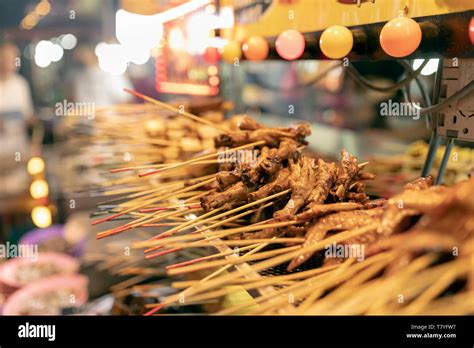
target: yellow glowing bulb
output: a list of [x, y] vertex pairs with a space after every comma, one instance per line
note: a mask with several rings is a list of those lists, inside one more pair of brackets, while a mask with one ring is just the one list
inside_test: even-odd
[[235, 41], [230, 41], [223, 47], [222, 52], [222, 56], [223, 60], [227, 63], [233, 64], [237, 62], [242, 56], [242, 52], [241, 45], [239, 42]]
[[38, 199], [47, 197], [49, 193], [49, 189], [48, 184], [45, 180], [34, 180], [30, 186], [30, 193], [33, 199]]
[[29, 174], [32, 175], [36, 175], [44, 171], [45, 165], [44, 161], [42, 158], [38, 157], [33, 157], [28, 161], [27, 168]]
[[35, 27], [38, 22], [38, 18], [36, 14], [34, 13], [30, 13], [23, 19], [24, 23], [24, 26], [30, 28]]
[[31, 215], [33, 221], [36, 226], [40, 228], [45, 228], [50, 226], [52, 222], [51, 210], [47, 207], [43, 206], [40, 206], [33, 208]]
[[36, 6], [35, 11], [38, 15], [45, 16], [49, 14], [51, 10], [51, 6], [48, 0], [43, 0]]
[[320, 47], [324, 55], [332, 59], [339, 59], [343, 58], [348, 55], [351, 51], [353, 47], [353, 36], [351, 31], [347, 28], [343, 26], [336, 25], [328, 28], [322, 33], [320, 40]]

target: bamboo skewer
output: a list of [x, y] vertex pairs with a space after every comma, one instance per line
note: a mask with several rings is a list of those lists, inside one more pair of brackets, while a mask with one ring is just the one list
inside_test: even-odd
[[[289, 221], [287, 222], [282, 222], [269, 224], [263, 225], [265, 224], [254, 226], [248, 226], [231, 229], [222, 230], [218, 230], [214, 232], [208, 233], [207, 241], [214, 239], [238, 233], [256, 231], [262, 230], [267, 228], [271, 228], [284, 227], [301, 223], [297, 221]], [[150, 241], [137, 242], [133, 244], [133, 247], [137, 248], [154, 246], [192, 240], [203, 239], [203, 236], [195, 233], [191, 234], [180, 236], [164, 238]]]
[[[177, 232], [196, 227], [198, 225], [203, 223], [207, 223], [238, 212], [248, 208], [268, 201], [286, 194], [290, 191], [286, 190], [276, 194], [266, 197], [262, 199], [236, 208], [222, 213], [202, 221], [202, 215], [193, 220], [191, 220], [187, 223], [183, 224], [183, 228], [176, 228], [166, 232], [156, 237], [151, 240], [140, 242], [134, 243], [134, 247], [139, 248], [146, 247], [152, 242], [158, 239], [160, 239], [164, 236], [168, 236]], [[209, 216], [213, 212], [217, 210], [224, 210], [221, 208], [217, 209], [213, 210], [203, 215], [210, 214], [206, 216]]]
[[[320, 250], [327, 244], [335, 243], [348, 239], [373, 231], [378, 227], [375, 223], [367, 226], [347, 232], [343, 232], [334, 236], [328, 238], [316, 244], [302, 248], [296, 247], [298, 250], [287, 252], [283, 254], [261, 262], [257, 264], [252, 265], [252, 271], [257, 272], [288, 261], [302, 253]], [[244, 271], [239, 273], [234, 272], [212, 280], [195, 288], [192, 292], [192, 294], [197, 294], [203, 291], [211, 289], [224, 284], [227, 282], [243, 276], [249, 271]], [[162, 306], [175, 302], [179, 299], [179, 294], [177, 295], [168, 296]], [[170, 274], [177, 270], [175, 269], [168, 272]]]
[[144, 100], [160, 107], [176, 113], [182, 115], [195, 121], [201, 123], [217, 128], [225, 133], [228, 133], [228, 130], [220, 125], [212, 122], [208, 120], [197, 116], [183, 110], [183, 111], [173, 106], [159, 101], [143, 94], [126, 88], [125, 87], [124, 91]]
[[146, 172], [140, 173], [138, 177], [143, 177], [155, 174], [161, 173], [167, 170], [174, 169], [192, 164], [198, 162], [205, 160], [211, 159], [218, 156], [248, 148], [249, 148], [265, 144], [265, 140], [252, 143], [233, 148], [222, 151], [219, 151], [206, 155], [191, 159], [183, 162], [175, 163], [169, 165], [158, 169]]

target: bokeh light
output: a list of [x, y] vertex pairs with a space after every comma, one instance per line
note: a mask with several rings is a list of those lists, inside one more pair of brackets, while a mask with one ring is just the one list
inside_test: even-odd
[[403, 17], [393, 19], [384, 25], [380, 34], [380, 43], [384, 51], [390, 56], [399, 58], [407, 56], [416, 51], [421, 42], [422, 36], [422, 32], [419, 24], [411, 18]]
[[279, 35], [275, 43], [275, 47], [277, 52], [283, 59], [288, 60], [294, 60], [299, 58], [303, 53], [305, 49], [305, 39], [303, 35], [299, 32], [291, 29], [283, 32]]

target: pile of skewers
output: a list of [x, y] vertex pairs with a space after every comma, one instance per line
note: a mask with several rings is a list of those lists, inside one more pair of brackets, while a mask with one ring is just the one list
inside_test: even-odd
[[[248, 314], [348, 314], [398, 313], [403, 314], [436, 312], [435, 304], [439, 304], [443, 314], [474, 313], [473, 305], [460, 305], [474, 292], [472, 267], [467, 267], [474, 256], [472, 242], [474, 208], [468, 201], [474, 187], [472, 179], [450, 188], [433, 186], [430, 176], [407, 184], [403, 193], [388, 200], [372, 199], [365, 194], [365, 182], [374, 178], [373, 174], [362, 172], [365, 165], [342, 149], [340, 161], [334, 163], [313, 159], [304, 154], [305, 136], [310, 134], [309, 125], [304, 123], [286, 128], [267, 128], [244, 116], [236, 129], [221, 130], [215, 141], [215, 149], [184, 161], [122, 168], [111, 171], [136, 171], [135, 177], [147, 178], [147, 185], [122, 198], [123, 202], [102, 213], [106, 216], [94, 221], [93, 225], [125, 219], [133, 221], [97, 233], [100, 239], [137, 228], [166, 229], [143, 241], [134, 242], [133, 247], [145, 250], [145, 259], [160, 258], [187, 250], [208, 250], [213, 247], [219, 252], [164, 266], [168, 276], [199, 275], [199, 280], [178, 280], [173, 285], [179, 292], [167, 297], [159, 304], [149, 305], [148, 316], [167, 306], [194, 304], [215, 299], [224, 299], [231, 294], [244, 290], [258, 290], [258, 295], [249, 301], [221, 310], [219, 314], [243, 313]], [[347, 253], [327, 252], [342, 245]], [[447, 225], [453, 233], [440, 233]], [[279, 268], [277, 275], [269, 276], [268, 272]], [[350, 251], [359, 250], [358, 259]], [[372, 300], [375, 293], [380, 300]], [[453, 247], [459, 252], [454, 256]]]

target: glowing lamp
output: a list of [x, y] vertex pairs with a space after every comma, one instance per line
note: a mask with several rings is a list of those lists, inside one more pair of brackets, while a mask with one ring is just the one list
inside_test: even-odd
[[35, 11], [38, 15], [45, 16], [49, 14], [51, 10], [51, 6], [48, 0], [43, 0], [36, 6]]
[[42, 158], [38, 157], [32, 157], [28, 162], [27, 166], [27, 170], [30, 175], [36, 175], [44, 171], [45, 165], [44, 161]]
[[264, 37], [258, 36], [253, 36], [246, 40], [242, 47], [243, 53], [246, 59], [253, 61], [259, 61], [264, 60], [267, 58], [269, 51], [269, 47], [268, 43]]
[[223, 47], [222, 52], [222, 59], [227, 63], [233, 64], [237, 58], [238, 61], [242, 56], [242, 52], [241, 45], [236, 41], [230, 41]]
[[34, 180], [30, 186], [30, 193], [33, 199], [38, 199], [47, 197], [49, 193], [49, 189], [48, 184], [45, 180]]
[[52, 218], [51, 211], [48, 207], [44, 206], [38, 206], [33, 208], [31, 215], [34, 224], [39, 228], [45, 228], [50, 226], [52, 222]]
[[286, 30], [279, 35], [275, 43], [275, 47], [277, 52], [283, 59], [288, 60], [294, 60], [299, 58], [303, 54], [305, 47], [305, 39], [303, 35], [299, 32], [295, 30]]
[[469, 25], [469, 35], [471, 43], [474, 45], [474, 17], [472, 17]]
[[207, 47], [204, 53], [203, 57], [206, 62], [210, 64], [214, 64], [218, 63], [219, 59], [219, 52], [217, 48], [215, 47]]
[[380, 43], [384, 51], [390, 56], [399, 58], [407, 56], [414, 52], [420, 45], [422, 37], [422, 32], [419, 24], [411, 18], [402, 17], [393, 19], [387, 23], [385, 25], [382, 29], [380, 35]]
[[353, 45], [353, 37], [352, 33], [347, 27], [335, 25], [328, 28], [322, 33], [320, 40], [320, 46], [321, 50], [326, 57], [333, 59], [340, 59], [347, 56], [351, 52]]

